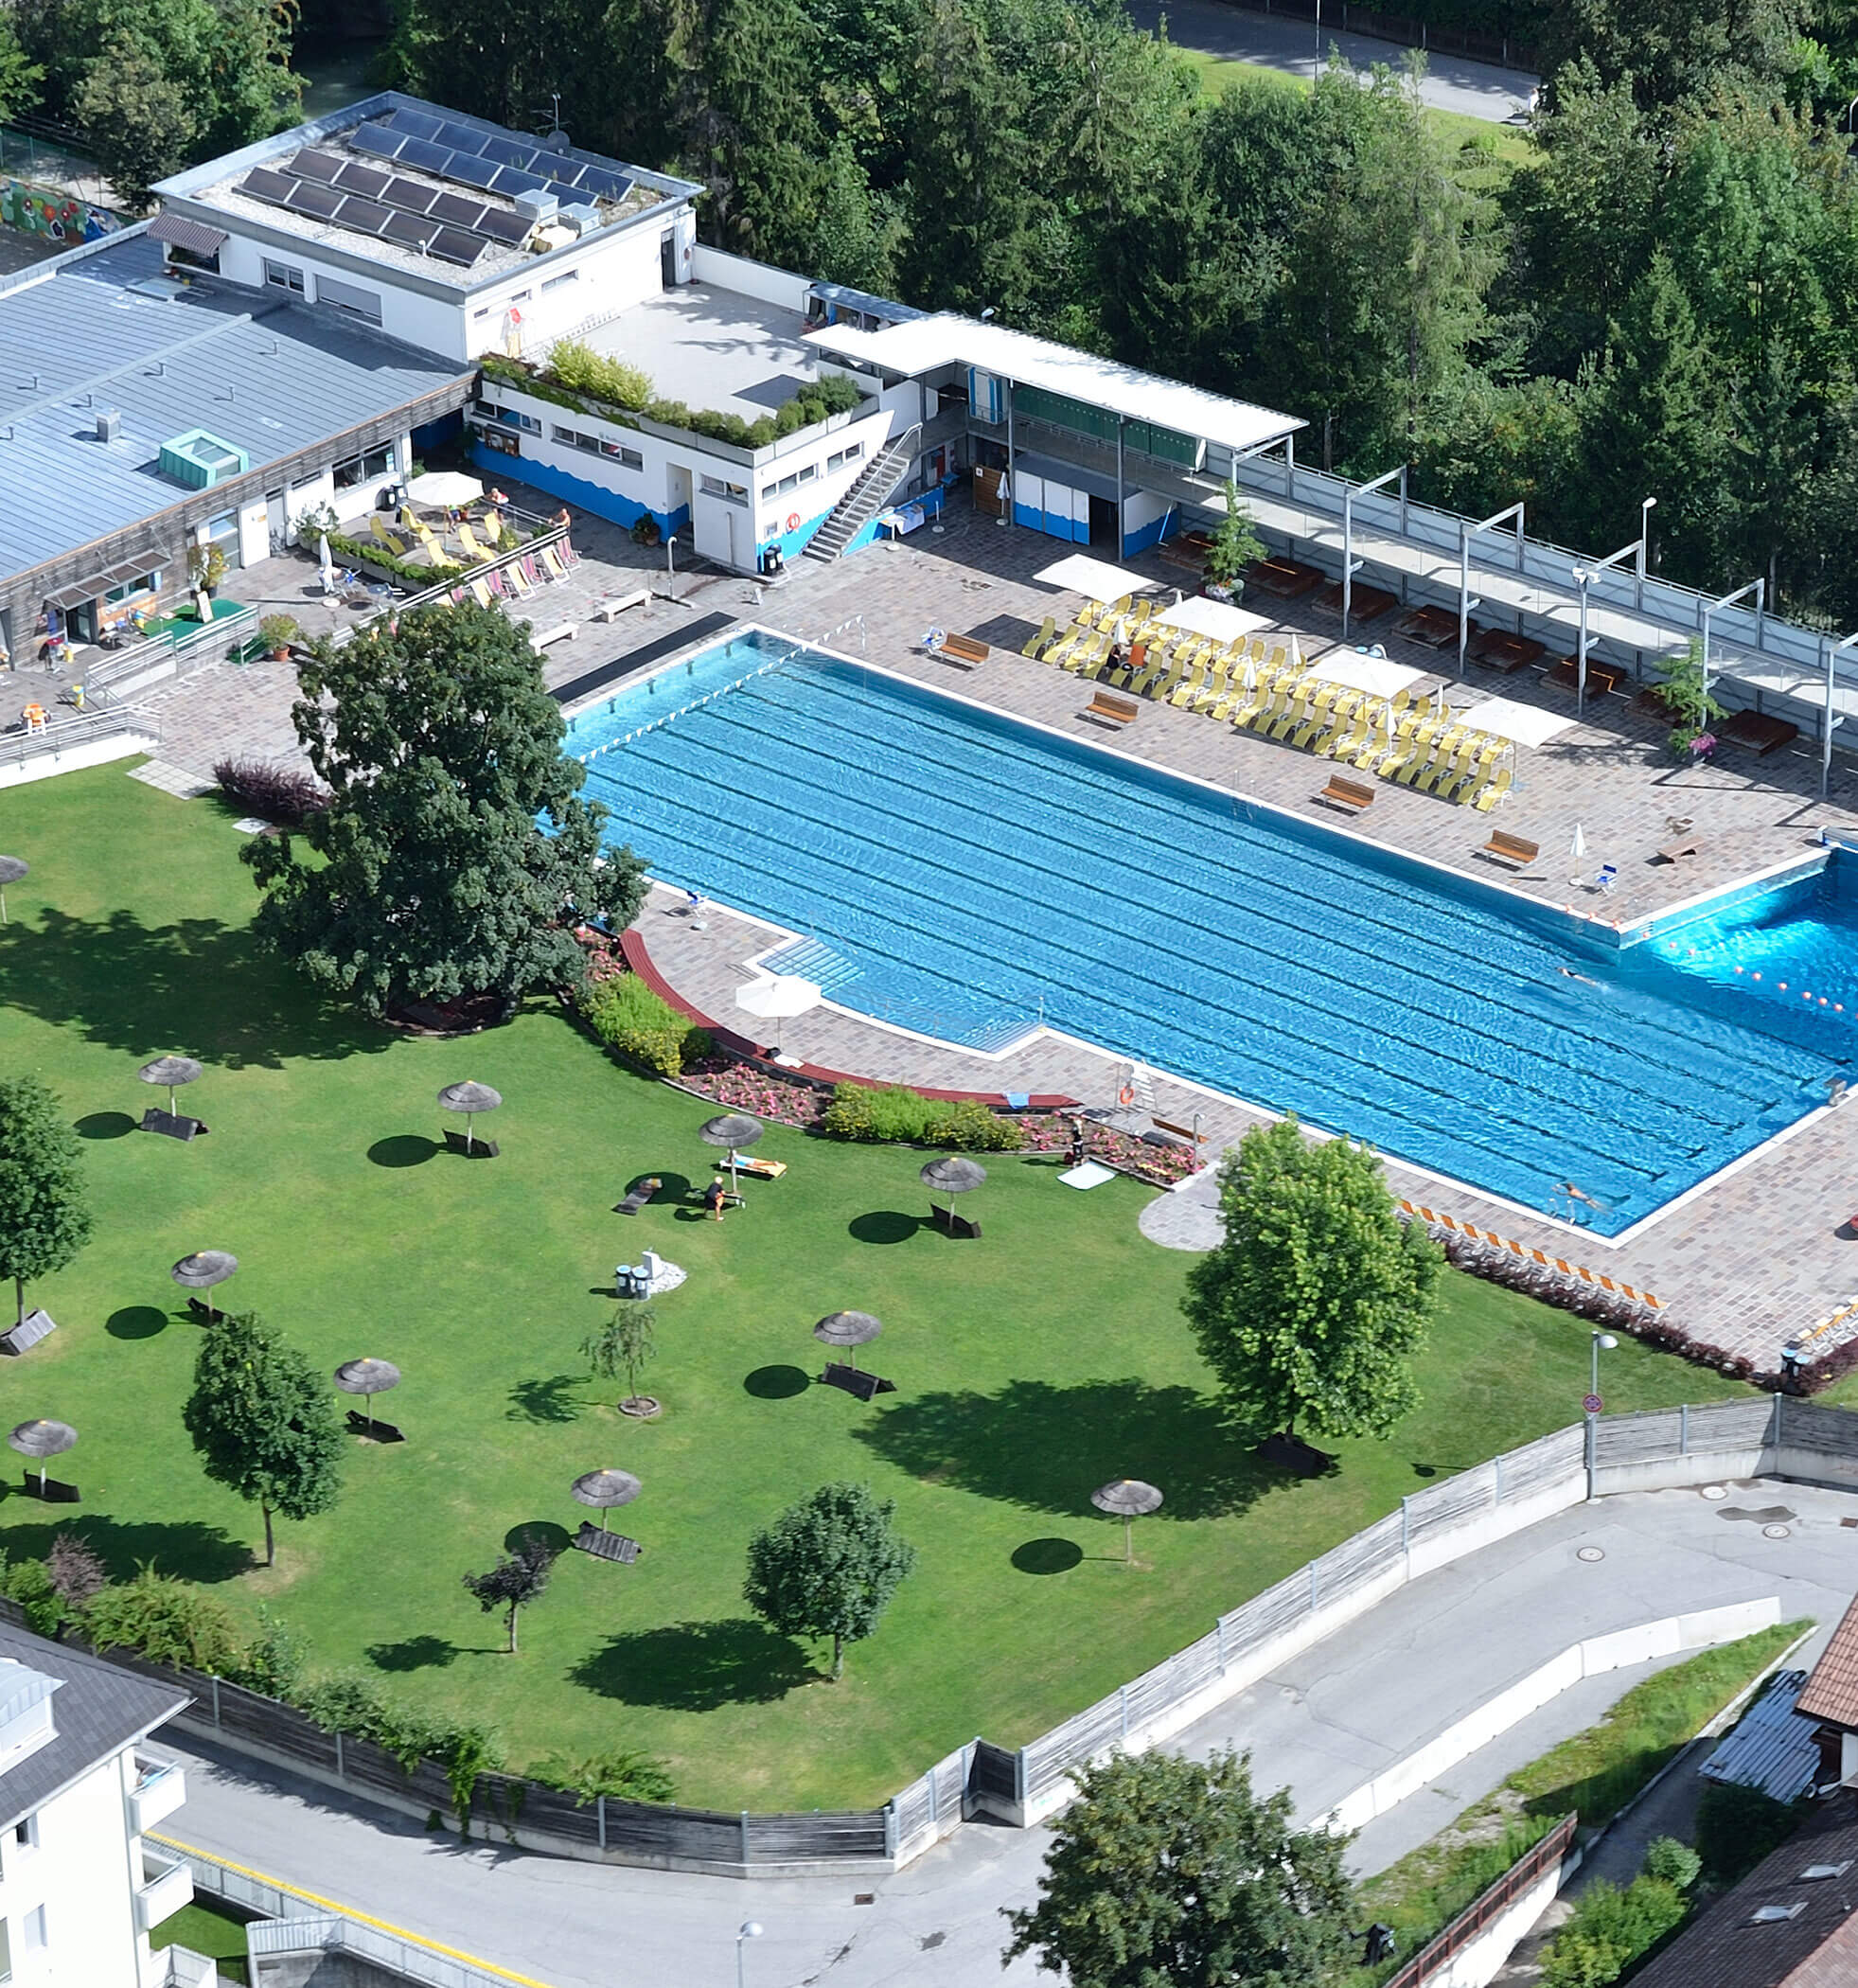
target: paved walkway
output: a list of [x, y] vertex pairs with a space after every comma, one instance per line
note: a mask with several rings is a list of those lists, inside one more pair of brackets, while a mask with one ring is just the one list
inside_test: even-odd
[[[962, 1988], [998, 1979], [1025, 1987], [1041, 1978], [1027, 1961], [1000, 1973], [1001, 1908], [1032, 1900], [1050, 1834], [976, 1822], [894, 1878], [753, 1883], [571, 1863], [436, 1835], [282, 1773], [258, 1775], [188, 1747], [188, 1802], [163, 1832], [557, 1988], [621, 1988], [629, 1982], [728, 1980], [736, 1926], [752, 1917], [767, 1929], [747, 1955], [754, 1988], [829, 1982], [835, 1988]], [[1176, 1743], [1192, 1754], [1228, 1744], [1252, 1748], [1259, 1784], [1291, 1786], [1301, 1814], [1315, 1813], [1576, 1640], [1683, 1611], [1778, 1595], [1784, 1616], [1812, 1615], [1830, 1628], [1850, 1597], [1851, 1552], [1840, 1521], [1858, 1508], [1846, 1495], [1777, 1484], [1761, 1488], [1795, 1512], [1787, 1539], [1772, 1541], [1691, 1491], [1627, 1495], [1572, 1510], [1424, 1579], [1222, 1706]], [[1381, 1869], [1493, 1787], [1512, 1769], [1588, 1723], [1646, 1671], [1643, 1667], [1588, 1682], [1379, 1819], [1356, 1846], [1359, 1870]], [[1579, 1547], [1600, 1546], [1602, 1561], [1581, 1563]]]
[[[1139, 27], [1153, 30], [1164, 16], [1170, 40], [1177, 46], [1309, 78], [1319, 37], [1315, 22], [1226, 4], [1221, 0], [1130, 0], [1129, 12]], [[1422, 99], [1434, 108], [1494, 122], [1515, 121], [1525, 115], [1538, 80], [1531, 72], [1431, 50], [1421, 87]], [[1335, 46], [1358, 70], [1382, 64], [1398, 69], [1408, 52], [1397, 43], [1323, 26], [1318, 41], [1324, 60]]]

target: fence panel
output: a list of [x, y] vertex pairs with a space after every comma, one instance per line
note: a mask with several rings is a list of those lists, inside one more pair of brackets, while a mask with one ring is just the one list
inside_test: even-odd
[[1517, 1449], [1505, 1453], [1501, 1460], [1502, 1495], [1505, 1502], [1525, 1499], [1582, 1471], [1584, 1459], [1584, 1433], [1580, 1424], [1553, 1432]]
[[1772, 1399], [1747, 1399], [1713, 1402], [1692, 1407], [1685, 1411], [1688, 1426], [1687, 1453], [1706, 1453], [1713, 1449], [1742, 1449], [1761, 1447], [1771, 1441], [1775, 1409]]
[[1371, 1582], [1401, 1560], [1406, 1551], [1403, 1516], [1396, 1511], [1318, 1557], [1310, 1567], [1313, 1606], [1321, 1606], [1339, 1600]]
[[1228, 1660], [1274, 1638], [1309, 1612], [1309, 1585], [1307, 1572], [1300, 1572], [1284, 1579], [1219, 1619], [1225, 1634]]
[[1495, 1507], [1497, 1483], [1495, 1464], [1488, 1461], [1407, 1499], [1408, 1541], [1412, 1544], [1459, 1528], [1475, 1517], [1488, 1512]]
[[1858, 1418], [1849, 1411], [1789, 1398], [1778, 1412], [1779, 1429], [1777, 1439], [1791, 1448], [1803, 1449], [1834, 1458], [1850, 1459], [1858, 1456]]

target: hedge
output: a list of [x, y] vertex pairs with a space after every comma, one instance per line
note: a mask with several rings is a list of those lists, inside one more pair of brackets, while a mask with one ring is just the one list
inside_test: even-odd
[[1024, 1145], [1021, 1129], [1015, 1120], [1000, 1116], [977, 1100], [947, 1101], [929, 1098], [904, 1086], [876, 1087], [847, 1082], [838, 1084], [820, 1122], [825, 1132], [858, 1142], [927, 1145], [970, 1151], [1013, 1151]]
[[713, 1053], [713, 1042], [707, 1031], [695, 1025], [635, 974], [624, 973], [586, 985], [576, 996], [578, 1012], [597, 1038], [610, 1049], [663, 1077], [680, 1076], [686, 1063], [699, 1060]]

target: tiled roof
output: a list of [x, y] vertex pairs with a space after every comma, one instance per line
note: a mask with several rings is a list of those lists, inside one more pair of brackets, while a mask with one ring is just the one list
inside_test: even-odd
[[98, 1659], [0, 1623], [0, 1655], [62, 1682], [51, 1703], [58, 1736], [0, 1775], [0, 1831], [36, 1810], [65, 1786], [173, 1716], [190, 1701], [186, 1693], [156, 1684]]
[[1796, 1710], [1804, 1714], [1858, 1731], [1858, 1599], [1854, 1599], [1831, 1639], [1796, 1703]]
[[[1633, 1988], [1847, 1988], [1853, 1979], [1849, 1961], [1858, 1915], [1858, 1801], [1844, 1791], [1820, 1806], [1792, 1837], [1633, 1979]], [[1821, 1866], [1837, 1874], [1808, 1878], [1805, 1872]]]

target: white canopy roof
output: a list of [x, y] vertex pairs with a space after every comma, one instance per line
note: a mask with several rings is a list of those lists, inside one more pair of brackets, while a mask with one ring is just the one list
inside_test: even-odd
[[1389, 699], [1429, 674], [1424, 670], [1346, 650], [1336, 650], [1309, 664], [1311, 674], [1318, 680], [1358, 689], [1374, 698]]
[[1456, 720], [1466, 727], [1507, 738], [1526, 747], [1538, 747], [1577, 722], [1572, 714], [1562, 715], [1503, 698], [1491, 698], [1455, 715]]
[[1274, 626], [1267, 618], [1201, 595], [1184, 596], [1177, 606], [1160, 610], [1157, 618], [1171, 626], [1228, 642], [1253, 634]]
[[1038, 387], [1122, 416], [1241, 451], [1260, 448], [1307, 425], [1285, 414], [1218, 396], [1091, 354], [988, 323], [944, 311], [869, 332], [842, 324], [816, 328], [805, 336], [823, 350], [881, 367], [900, 377], [916, 377], [951, 364], [969, 364], [1019, 384]]
[[1141, 575], [1083, 554], [1072, 554], [1061, 559], [1034, 576], [1038, 582], [1081, 593], [1104, 602], [1113, 601], [1127, 594], [1154, 591], [1154, 583], [1145, 581]]

